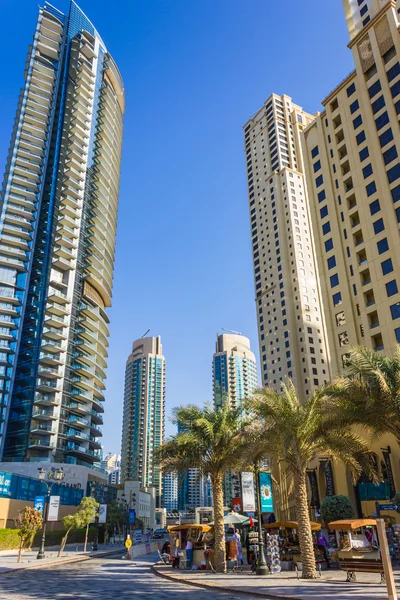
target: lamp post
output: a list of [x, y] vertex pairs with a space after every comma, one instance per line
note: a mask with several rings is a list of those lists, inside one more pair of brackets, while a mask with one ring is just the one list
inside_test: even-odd
[[99, 513], [97, 509], [95, 519], [95, 533], [93, 542], [92, 547], [92, 551], [98, 551], [98, 540], [99, 520]]
[[37, 555], [37, 559], [44, 559], [45, 557], [44, 548], [45, 550], [45, 540], [46, 528], [48, 513], [48, 507], [50, 500], [50, 496], [52, 488], [55, 483], [60, 482], [65, 478], [65, 474], [62, 468], [57, 469], [55, 472], [55, 481], [51, 483], [44, 480], [46, 476], [46, 472], [44, 468], [38, 469], [39, 480], [46, 486], [47, 490], [45, 498], [44, 509], [43, 527], [42, 534], [41, 545], [39, 551]]
[[254, 462], [254, 467], [256, 479], [257, 505], [258, 521], [258, 541], [259, 555], [258, 566], [256, 570], [256, 574], [260, 576], [264, 576], [269, 574], [269, 571], [265, 557], [264, 550], [264, 542], [262, 528], [262, 516], [261, 495], [261, 491], [260, 480], [259, 476], [260, 472], [259, 466], [257, 462]]

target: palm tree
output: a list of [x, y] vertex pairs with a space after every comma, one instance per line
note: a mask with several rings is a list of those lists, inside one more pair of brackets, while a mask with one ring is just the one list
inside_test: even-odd
[[226, 572], [224, 524], [223, 481], [225, 472], [231, 469], [238, 469], [247, 465], [249, 440], [246, 436], [249, 423], [244, 417], [240, 408], [231, 408], [228, 403], [224, 403], [222, 407], [216, 410], [207, 406], [202, 409], [196, 406], [186, 406], [178, 407], [174, 412], [174, 420], [177, 424], [179, 433], [161, 445], [156, 456], [164, 473], [179, 472], [184, 474], [191, 468], [198, 468], [201, 474], [210, 476], [213, 492], [215, 544], [214, 550], [215, 556], [215, 565], [217, 572]]
[[327, 390], [330, 398], [338, 400], [344, 419], [348, 422], [363, 426], [378, 436], [388, 432], [392, 433], [400, 444], [400, 345], [398, 345], [393, 354], [393, 358], [381, 355], [369, 348], [360, 346], [352, 348], [346, 364], [346, 371], [344, 376], [333, 381]]
[[355, 483], [363, 470], [375, 480], [373, 461], [365, 441], [341, 420], [339, 425], [337, 405], [328, 398], [322, 388], [318, 390], [304, 402], [301, 402], [291, 381], [282, 387], [282, 392], [277, 392], [270, 389], [264, 389], [255, 393], [255, 397], [251, 404], [252, 409], [259, 420], [258, 431], [253, 442], [258, 451], [268, 456], [275, 462], [283, 461], [294, 482], [296, 515], [299, 527], [298, 532], [302, 561], [302, 577], [308, 579], [314, 579], [316, 575], [315, 561], [309, 516], [306, 477], [308, 463], [321, 454], [327, 454], [346, 463]]

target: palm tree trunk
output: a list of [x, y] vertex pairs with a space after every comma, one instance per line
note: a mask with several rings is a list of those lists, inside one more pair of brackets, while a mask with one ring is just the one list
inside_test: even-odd
[[68, 536], [69, 533], [71, 528], [69, 528], [66, 532], [63, 538], [62, 537], [60, 548], [57, 557], [60, 557], [62, 554], [66, 544]]
[[314, 548], [308, 509], [308, 503], [306, 481], [306, 473], [305, 469], [294, 474], [295, 491], [296, 499], [296, 514], [298, 525], [298, 532], [302, 562], [302, 579], [315, 579], [317, 576], [316, 570]]
[[225, 558], [226, 554], [225, 545], [224, 515], [223, 494], [223, 475], [219, 474], [211, 478], [212, 482], [213, 496], [214, 520], [214, 526], [215, 542], [214, 546], [215, 566], [216, 571], [222, 573], [226, 572], [226, 562]]
[[84, 546], [83, 552], [86, 553], [87, 547], [88, 535], [89, 527], [89, 523], [87, 523], [85, 535]]

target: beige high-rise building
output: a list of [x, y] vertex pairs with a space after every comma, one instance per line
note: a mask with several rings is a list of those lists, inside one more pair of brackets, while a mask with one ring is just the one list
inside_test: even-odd
[[244, 128], [255, 287], [262, 381], [263, 385], [279, 390], [286, 377], [291, 377], [300, 395], [305, 398], [312, 390], [330, 379], [330, 374], [320, 296], [303, 163], [301, 136], [303, 129], [312, 122], [313, 117], [305, 112], [286, 95], [280, 96], [273, 94], [268, 98], [263, 106], [247, 123]]
[[400, 132], [398, 122], [400, 111], [400, 38], [398, 30], [400, 2], [367, 1], [357, 2], [346, 0], [344, 4], [351, 40], [349, 46], [353, 53], [356, 68], [323, 102], [325, 109], [305, 130], [304, 137], [310, 200], [319, 261], [319, 270], [323, 284], [322, 289], [333, 374], [339, 373], [345, 364], [350, 345], [363, 344], [389, 355], [400, 340], [400, 238], [399, 233], [400, 211]]

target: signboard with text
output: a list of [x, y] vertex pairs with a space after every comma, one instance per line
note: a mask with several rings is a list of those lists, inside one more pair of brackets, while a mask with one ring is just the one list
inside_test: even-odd
[[243, 512], [255, 511], [256, 507], [255, 506], [254, 479], [253, 472], [241, 472], [242, 490]]
[[98, 520], [99, 524], [104, 523], [106, 523], [107, 519], [107, 505], [105, 504], [101, 504], [99, 505], [98, 514]]
[[261, 511], [266, 513], [269, 512], [273, 512], [273, 503], [272, 484], [271, 473], [261, 472], [259, 474], [259, 478], [261, 497]]
[[50, 521], [58, 521], [58, 515], [60, 503], [60, 496], [50, 496], [50, 500], [49, 503], [47, 520]]
[[241, 512], [242, 510], [242, 497], [232, 498], [232, 508], [234, 512]]
[[36, 496], [34, 502], [34, 509], [39, 511], [43, 514], [42, 515], [44, 514], [45, 501], [45, 497], [43, 496]]

